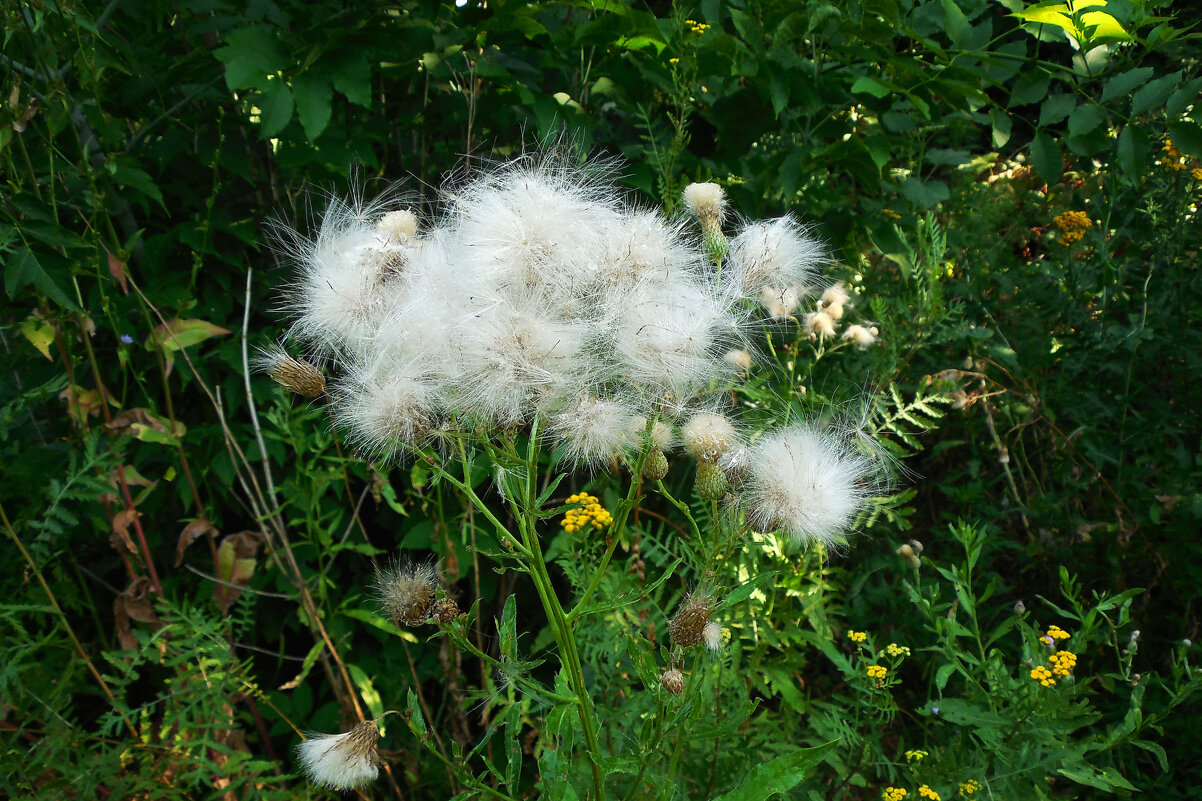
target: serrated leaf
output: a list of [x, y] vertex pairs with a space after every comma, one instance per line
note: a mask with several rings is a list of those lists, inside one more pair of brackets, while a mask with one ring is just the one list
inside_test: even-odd
[[1202, 129], [1195, 123], [1187, 121], [1168, 122], [1168, 131], [1174, 146], [1183, 153], [1192, 157], [1202, 159]]
[[424, 740], [428, 730], [420, 706], [417, 696], [411, 688], [407, 692], [407, 699], [408, 723], [412, 731]]
[[1049, 97], [1040, 108], [1039, 127], [1055, 124], [1065, 119], [1076, 106], [1076, 98], [1069, 94], [1059, 94]]
[[233, 90], [252, 88], [265, 88], [268, 76], [272, 76], [292, 65], [291, 61], [275, 33], [261, 28], [242, 28], [228, 33], [224, 36], [224, 45], [213, 51], [214, 57], [225, 64], [225, 79], [228, 87]]
[[260, 96], [259, 102], [261, 132], [264, 138], [272, 138], [281, 132], [291, 120], [293, 114], [294, 104], [292, 94], [287, 85], [281, 80], [274, 80], [269, 85], [269, 89]]
[[714, 801], [763, 801], [778, 794], [787, 792], [800, 784], [813, 769], [825, 759], [827, 753], [837, 745], [837, 740], [814, 748], [802, 749], [782, 755], [754, 767], [737, 788], [717, 797]]
[[20, 324], [19, 331], [39, 352], [49, 360], [53, 360], [49, 347], [54, 340], [54, 327], [42, 319], [34, 317], [29, 317]]
[[888, 96], [893, 90], [890, 86], [873, 77], [865, 76], [861, 76], [855, 80], [850, 90], [852, 94], [861, 93], [871, 95], [879, 99]]
[[9, 255], [5, 270], [5, 291], [11, 300], [18, 291], [26, 286], [32, 285], [61, 307], [73, 311], [81, 311], [76, 304], [49, 274], [32, 251], [27, 248], [20, 248]]
[[346, 96], [352, 103], [365, 108], [370, 107], [372, 98], [372, 89], [371, 85], [372, 73], [371, 65], [365, 56], [361, 55], [340, 60], [327, 72], [334, 89]]
[[147, 173], [139, 168], [129, 167], [117, 167], [113, 174], [114, 180], [120, 185], [134, 189], [156, 202], [166, 211], [166, 207], [161, 192]]
[[1139, 87], [1143, 86], [1154, 73], [1153, 67], [1141, 67], [1124, 71], [1109, 78], [1104, 85], [1101, 100], [1107, 102], [1113, 99], [1126, 96]]
[[1073, 110], [1068, 119], [1068, 136], [1079, 136], [1091, 132], [1101, 124], [1105, 118], [1105, 112], [1097, 105], [1080, 105]]
[[1119, 135], [1116, 151], [1116, 155], [1119, 167], [1126, 176], [1138, 179], [1144, 172], [1150, 145], [1147, 133], [1139, 126], [1132, 124], [1127, 124]]
[[967, 18], [954, 0], [942, 0], [942, 7], [944, 15], [944, 29], [952, 43], [959, 48], [967, 48], [971, 42], [972, 28]]
[[324, 77], [310, 72], [298, 74], [293, 80], [292, 87], [297, 113], [309, 142], [315, 141], [329, 124], [332, 113], [332, 89]]
[[1181, 78], [1182, 73], [1178, 71], [1151, 81], [1134, 93], [1132, 99], [1131, 116], [1137, 115], [1147, 110], [1164, 104]]

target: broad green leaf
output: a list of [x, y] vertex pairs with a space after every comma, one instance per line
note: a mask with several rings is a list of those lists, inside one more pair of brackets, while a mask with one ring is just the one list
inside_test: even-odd
[[992, 124], [992, 136], [991, 140], [994, 147], [1000, 149], [1010, 140], [1012, 131], [1012, 122], [1008, 114], [1001, 107], [995, 107], [990, 110], [990, 116]]
[[1089, 11], [1081, 15], [1083, 31], [1090, 40], [1106, 39], [1126, 41], [1130, 41], [1133, 37], [1123, 27], [1120, 22], [1111, 15], [1103, 11]]
[[1184, 121], [1168, 122], [1168, 131], [1174, 146], [1183, 153], [1202, 160], [1202, 129], [1195, 122]]
[[408, 722], [412, 731], [424, 740], [427, 733], [427, 726], [420, 705], [419, 700], [413, 690], [409, 689], [407, 693], [407, 700]]
[[120, 185], [132, 188], [155, 201], [162, 207], [166, 209], [161, 192], [147, 173], [141, 169], [130, 167], [117, 167], [113, 174], [114, 180]]
[[1154, 74], [1153, 68], [1147, 67], [1141, 67], [1128, 70], [1117, 74], [1108, 79], [1104, 85], [1101, 100], [1105, 102], [1128, 95], [1136, 89], [1143, 86]]
[[950, 196], [950, 189], [946, 183], [938, 180], [911, 177], [906, 179], [901, 188], [902, 194], [919, 206], [925, 209], [933, 208]]
[[1078, 136], [1088, 133], [1096, 128], [1102, 123], [1106, 116], [1101, 107], [1094, 105], [1081, 105], [1074, 109], [1068, 118], [1068, 136]]
[[213, 56], [225, 64], [225, 78], [227, 86], [234, 90], [266, 87], [267, 78], [294, 65], [274, 31], [258, 28], [244, 28], [230, 32], [224, 36], [225, 45], [213, 51]]
[[1135, 124], [1128, 124], [1123, 129], [1118, 138], [1116, 155], [1119, 168], [1128, 177], [1136, 179], [1144, 173], [1150, 145], [1148, 135], [1143, 128]]
[[850, 91], [853, 93], [858, 93], [869, 94], [878, 98], [883, 98], [888, 95], [893, 91], [891, 87], [875, 78], [867, 76], [860, 76], [853, 84]]
[[168, 351], [179, 350], [201, 342], [213, 337], [230, 333], [228, 330], [207, 321], [196, 319], [182, 319], [174, 318], [156, 327], [143, 344], [147, 350], [152, 350], [157, 345]]
[[1153, 80], [1137, 91], [1132, 98], [1131, 116], [1137, 115], [1145, 111], [1164, 104], [1181, 78], [1182, 73], [1178, 71]]
[[788, 792], [802, 782], [812, 769], [823, 761], [829, 751], [837, 745], [838, 740], [814, 748], [802, 749], [780, 756], [754, 767], [738, 787], [718, 797], [713, 801], [765, 801], [775, 795]]
[[1021, 74], [1014, 83], [1008, 104], [1011, 107], [1040, 102], [1046, 95], [1051, 83], [1051, 75], [1041, 70], [1034, 70], [1030, 72]]
[[49, 274], [32, 251], [27, 248], [20, 248], [9, 255], [5, 270], [5, 292], [11, 300], [19, 290], [29, 285], [34, 286], [61, 307], [73, 311], [80, 311], [78, 306]]
[[1038, 126], [1043, 127], [1057, 123], [1065, 119], [1072, 111], [1076, 105], [1076, 97], [1069, 94], [1058, 94], [1050, 97], [1042, 104]]
[[329, 70], [328, 74], [333, 87], [356, 105], [366, 108], [370, 107], [372, 98], [372, 89], [371, 85], [372, 73], [371, 65], [365, 55], [360, 54], [339, 61]]
[[954, 0], [941, 0], [944, 14], [944, 28], [953, 44], [959, 48], [966, 48], [971, 44], [972, 28], [967, 18]]
[[1200, 89], [1202, 91], [1202, 78], [1196, 78], [1187, 82], [1173, 92], [1166, 103], [1165, 108], [1166, 114], [1170, 119], [1180, 116], [1189, 108], [1197, 103]]
[[1024, 10], [1011, 15], [1026, 22], [1051, 25], [1061, 29], [1067, 34], [1079, 40], [1083, 38], [1070, 16], [1072, 12], [1066, 3], [1042, 2], [1029, 7]]
[[261, 133], [264, 138], [271, 138], [280, 133], [292, 118], [294, 106], [292, 94], [286, 84], [281, 80], [273, 80], [269, 85], [269, 89], [260, 96], [259, 103]]
[[310, 142], [315, 141], [329, 124], [332, 113], [332, 89], [324, 77], [310, 72], [298, 74], [293, 80], [292, 89], [297, 113], [306, 135]]
[[1138, 792], [1139, 788], [1133, 785], [1112, 767], [1099, 768], [1082, 761], [1074, 765], [1060, 768], [1058, 773], [1077, 783], [1107, 792], [1113, 792], [1116, 788], [1125, 790]]
[[1045, 182], [1049, 184], [1055, 183], [1060, 177], [1062, 170], [1062, 157], [1060, 148], [1054, 137], [1042, 130], [1035, 135], [1030, 148], [1032, 163], [1039, 177]]

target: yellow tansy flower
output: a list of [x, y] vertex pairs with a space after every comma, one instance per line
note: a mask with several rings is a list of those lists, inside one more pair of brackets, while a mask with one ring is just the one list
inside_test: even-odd
[[907, 762], [916, 761], [920, 761], [930, 755], [927, 751], [919, 749], [914, 749], [912, 750], [908, 750], [904, 753]]
[[966, 782], [960, 782], [959, 787], [960, 791], [963, 795], [970, 796], [980, 789], [980, 783], [974, 779], [971, 779]]
[[1034, 680], [1038, 681], [1042, 686], [1047, 687], [1054, 686], [1056, 682], [1051, 673], [1045, 666], [1039, 666], [1030, 671], [1030, 677]]
[[878, 665], [871, 665], [866, 667], [866, 673], [868, 677], [880, 680], [884, 678], [887, 674], [888, 670], [886, 667]]
[[882, 793], [882, 797], [883, 801], [903, 801], [908, 794], [906, 789], [889, 786], [884, 789]]
[[895, 643], [890, 643], [885, 650], [887, 654], [894, 657], [904, 656], [908, 657], [911, 653], [909, 648], [905, 646], [899, 646]]
[[856, 643], [864, 643], [867, 637], [866, 632], [856, 631], [849, 631], [847, 636], [852, 641]]
[[919, 795], [923, 798], [930, 799], [930, 801], [941, 801], [941, 798], [939, 794], [928, 786], [924, 784], [919, 787]]

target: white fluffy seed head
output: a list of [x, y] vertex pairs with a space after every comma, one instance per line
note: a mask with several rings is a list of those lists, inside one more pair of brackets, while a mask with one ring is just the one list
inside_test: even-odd
[[689, 270], [698, 267], [698, 254], [684, 239], [680, 225], [670, 225], [657, 211], [633, 211], [616, 217], [609, 230], [606, 256], [599, 265], [598, 279], [603, 287], [623, 290], [644, 282], [668, 283], [681, 279]]
[[433, 563], [412, 564], [407, 562], [397, 561], [375, 571], [373, 587], [378, 605], [386, 617], [398, 625], [417, 626], [426, 623], [429, 619], [434, 606], [439, 585], [438, 571]]
[[806, 314], [804, 320], [803, 324], [812, 339], [818, 336], [832, 337], [836, 334], [835, 323], [831, 316], [825, 312], [820, 311]]
[[638, 441], [631, 435], [636, 414], [619, 402], [587, 396], [575, 399], [563, 410], [553, 415], [551, 421], [551, 432], [556, 441], [564, 447], [568, 460], [579, 465], [598, 466], [606, 464], [616, 455], [631, 448]]
[[765, 286], [760, 291], [760, 302], [769, 317], [775, 319], [789, 318], [800, 303], [800, 294], [796, 287], [787, 287], [783, 289], [772, 286]]
[[313, 734], [297, 746], [297, 756], [303, 771], [312, 783], [322, 787], [338, 790], [349, 790], [364, 786], [377, 778], [379, 761], [376, 749], [378, 737], [378, 726], [374, 721], [362, 721], [350, 730], [340, 734]]
[[825, 289], [820, 299], [820, 308], [835, 306], [842, 307], [850, 300], [850, 296], [842, 282], [839, 282]]
[[809, 287], [816, 280], [819, 267], [825, 259], [825, 251], [820, 242], [810, 236], [805, 228], [792, 217], [788, 216], [749, 224], [732, 240], [728, 262], [732, 279], [744, 296], [752, 296], [758, 291], [772, 287]]
[[[657, 420], [652, 427], [649, 435], [652, 446], [663, 452], [669, 451], [675, 445], [672, 427], [661, 421]], [[647, 434], [647, 420], [646, 416], [639, 415], [630, 420], [632, 442], [640, 443]]]
[[807, 425], [797, 425], [764, 436], [752, 446], [744, 495], [749, 519], [760, 531], [784, 531], [795, 544], [817, 541], [832, 545], [851, 524], [868, 495], [876, 466], [872, 460], [856, 451], [854, 447], [831, 434]]
[[738, 435], [731, 421], [724, 416], [707, 411], [693, 415], [682, 428], [681, 433], [685, 451], [695, 460], [715, 463], [738, 442]]
[[722, 187], [716, 183], [706, 182], [702, 183], [692, 183], [685, 187], [682, 194], [682, 199], [689, 213], [700, 221], [704, 230], [708, 232], [720, 229], [725, 212], [726, 200]]
[[752, 354], [746, 349], [732, 349], [726, 353], [724, 357], [728, 364], [734, 367], [741, 372], [747, 372], [751, 369], [753, 362]]
[[332, 410], [335, 423], [347, 430], [348, 442], [358, 450], [374, 456], [390, 457], [400, 449], [418, 444], [429, 432], [434, 416], [437, 390], [410, 365], [383, 360], [368, 368], [354, 366], [335, 386]]
[[877, 338], [870, 328], [859, 325], [849, 325], [842, 334], [842, 340], [853, 342], [861, 348], [865, 348], [874, 344]]
[[388, 239], [400, 243], [405, 243], [416, 236], [418, 227], [418, 218], [412, 210], [406, 209], [386, 213], [376, 222], [376, 231]]

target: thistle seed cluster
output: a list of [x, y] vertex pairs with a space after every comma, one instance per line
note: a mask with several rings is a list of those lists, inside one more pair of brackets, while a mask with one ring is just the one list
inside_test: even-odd
[[[452, 437], [523, 428], [535, 420], [569, 465], [605, 468], [647, 449], [643, 475], [654, 480], [665, 475], [676, 430], [698, 465], [698, 489], [705, 498], [743, 501], [755, 526], [787, 532], [794, 541], [832, 540], [847, 527], [871, 488], [879, 466], [834, 431], [802, 424], [762, 436], [753, 446], [715, 400], [747, 373], [755, 357], [750, 336], [763, 298], [776, 297], [790, 313], [803, 295], [821, 294], [817, 314], [840, 319], [848, 297], [843, 287], [820, 288], [818, 269], [825, 258], [821, 244], [793, 217], [747, 223], [726, 239], [727, 202], [718, 184], [691, 184], [682, 200], [695, 219], [674, 218], [630, 204], [602, 174], [614, 166], [604, 162], [581, 166], [560, 153], [524, 157], [445, 186], [438, 210], [423, 209], [394, 195], [376, 202], [332, 200], [314, 237], [285, 231], [284, 251], [300, 273], [284, 294], [283, 305], [294, 317], [285, 341], [303, 346], [312, 362], [330, 369], [327, 396], [333, 417], [359, 451], [383, 459]], [[876, 333], [847, 329], [845, 337], [867, 345]]]
[[690, 594], [683, 600], [674, 616], [669, 622], [669, 636], [674, 644], [683, 648], [688, 648], [704, 643], [710, 651], [720, 651], [723, 639], [721, 626], [710, 619], [716, 609], [716, 602], [713, 594], [707, 591], [697, 591]]

